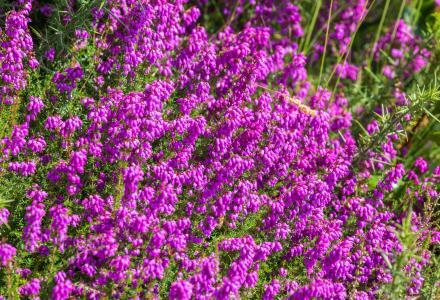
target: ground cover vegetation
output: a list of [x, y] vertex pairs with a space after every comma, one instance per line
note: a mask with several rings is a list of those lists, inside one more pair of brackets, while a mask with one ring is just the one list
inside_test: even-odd
[[63, 0], [41, 1], [20, 0], [0, 2], [0, 299], [417, 299], [439, 299], [440, 295], [440, 146], [440, 3], [426, 0], [259, 0], [172, 0]]

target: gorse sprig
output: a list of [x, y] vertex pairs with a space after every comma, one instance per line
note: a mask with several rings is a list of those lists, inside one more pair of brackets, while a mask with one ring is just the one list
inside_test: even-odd
[[[434, 121], [438, 122], [438, 118], [430, 112], [440, 101], [440, 86], [439, 86], [435, 76], [434, 82], [426, 86], [421, 86], [417, 85], [414, 92], [408, 94], [408, 104], [404, 106], [399, 106], [393, 107], [391, 111], [382, 107], [383, 108], [380, 114], [376, 114], [379, 125], [379, 130], [372, 135], [368, 134], [368, 132], [360, 138], [361, 144], [359, 150], [356, 155], [356, 162], [366, 158], [368, 151], [377, 151], [387, 137], [392, 134], [397, 133], [403, 139], [407, 139], [408, 137], [405, 129], [410, 121], [409, 116], [417, 120], [428, 114]], [[364, 132], [366, 132], [365, 128], [358, 122]]]

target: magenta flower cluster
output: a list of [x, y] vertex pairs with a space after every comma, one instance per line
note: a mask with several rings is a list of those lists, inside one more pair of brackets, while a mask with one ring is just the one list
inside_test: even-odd
[[[198, 22], [202, 10], [184, 1], [110, 0], [92, 10], [92, 30], [77, 29], [73, 35], [75, 54], [93, 50], [92, 67], [65, 55], [64, 59], [71, 60], [49, 78], [47, 91], [21, 98], [25, 103], [22, 119], [1, 142], [0, 174], [23, 178], [32, 183], [22, 195], [27, 198], [22, 217], [21, 241], [13, 243], [5, 239], [0, 242], [0, 270], [20, 274], [22, 284], [17, 291], [21, 296], [36, 299], [44, 294], [56, 300], [85, 297], [89, 299], [158, 299], [160, 294], [175, 299], [234, 299], [242, 296], [255, 297], [254, 290], [262, 289], [261, 298], [318, 299], [374, 299], [380, 288], [393, 280], [388, 264], [403, 248], [396, 232], [406, 215], [392, 211], [384, 199], [402, 182], [412, 182], [405, 192], [422, 204], [425, 199], [438, 197], [440, 169], [419, 158], [410, 169], [396, 162], [398, 135], [388, 135], [380, 153], [372, 151], [353, 168], [359, 150], [350, 129], [353, 120], [345, 96], [314, 85], [308, 78], [307, 65], [319, 59], [325, 50], [319, 39], [310, 58], [298, 50], [298, 38], [304, 35], [300, 9], [289, 1], [239, 1], [235, 11], [224, 11], [225, 17], [240, 15], [246, 4], [255, 8], [255, 14], [242, 27], [229, 24], [211, 35]], [[31, 1], [23, 1], [6, 16], [6, 27], [0, 31], [1, 99], [2, 105], [14, 105], [18, 93], [25, 90], [29, 72], [39, 66], [32, 53], [32, 40], [28, 26]], [[398, 76], [410, 76], [396, 72], [399, 66], [407, 65], [409, 72], [420, 72], [426, 65], [431, 54], [418, 46], [417, 40], [404, 21], [399, 21], [394, 38], [391, 28], [379, 41], [373, 58], [379, 63], [383, 58], [379, 49], [391, 52], [395, 64], [383, 66], [383, 74], [391, 80]], [[366, 13], [366, 1], [347, 1], [346, 8], [335, 1], [334, 10], [342, 10], [330, 32], [333, 42], [327, 54], [337, 56], [347, 53], [351, 35]], [[406, 294], [418, 295], [424, 279], [420, 272], [430, 261], [430, 252], [421, 245], [440, 242], [440, 233], [426, 226], [420, 210], [414, 210], [410, 216], [413, 230], [420, 232], [417, 243], [421, 259], [407, 264], [404, 270], [412, 280]], [[358, 67], [347, 62], [333, 66], [341, 80], [357, 80]], [[47, 272], [20, 272], [25, 257], [51, 266]], [[0, 209], [0, 226], [6, 226], [12, 207]], [[56, 108], [64, 101], [75, 107], [75, 113], [65, 114]], [[383, 175], [373, 187], [366, 184], [376, 170], [382, 170]], [[45, 64], [59, 58], [52, 47], [45, 54]], [[380, 129], [374, 120], [367, 128], [371, 136]], [[42, 12], [52, 12], [53, 8], [44, 5]]]
[[32, 53], [33, 47], [33, 42], [29, 32], [28, 25], [30, 20], [28, 16], [31, 9], [31, 3], [26, 3], [20, 11], [12, 11], [7, 15], [4, 28], [0, 28], [0, 62], [1, 68], [0, 91], [0, 104], [12, 104], [17, 96], [18, 92], [27, 86], [27, 68], [35, 69], [39, 64]]

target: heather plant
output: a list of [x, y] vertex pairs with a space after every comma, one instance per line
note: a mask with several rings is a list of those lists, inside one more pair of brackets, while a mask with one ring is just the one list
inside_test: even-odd
[[0, 4], [0, 64], [3, 70], [0, 82], [0, 299], [397, 299], [410, 298], [435, 299], [440, 296], [439, 286], [440, 86], [438, 81], [440, 46], [440, 19], [436, 2], [423, 0], [407, 1], [186, 1], [113, 0], [101, 1], [38, 1], [22, 0]]

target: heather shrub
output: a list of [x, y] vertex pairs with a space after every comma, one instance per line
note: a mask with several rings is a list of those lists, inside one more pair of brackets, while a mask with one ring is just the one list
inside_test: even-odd
[[0, 298], [9, 299], [410, 299], [437, 299], [439, 285], [440, 87], [437, 81], [440, 32], [440, 17], [436, 3], [429, 1], [270, 1], [151, 1], [147, 0], [67, 1], [39, 1], [20, 0], [0, 4], [0, 63], [2, 70], [0, 82]]

